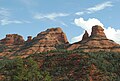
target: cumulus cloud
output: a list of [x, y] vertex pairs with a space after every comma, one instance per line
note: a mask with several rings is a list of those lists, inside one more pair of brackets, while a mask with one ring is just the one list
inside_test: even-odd
[[53, 20], [57, 18], [58, 17], [64, 17], [70, 15], [66, 13], [56, 13], [44, 14], [39, 13], [34, 15], [34, 19], [48, 19]]
[[91, 31], [92, 26], [97, 25], [99, 25], [103, 27], [103, 25], [99, 20], [94, 18], [90, 18], [86, 21], [82, 18], [78, 18], [80, 19], [75, 19], [74, 21], [75, 25], [76, 25], [84, 29], [85, 30], [87, 30], [90, 35]]
[[105, 28], [105, 33], [107, 37], [108, 38], [115, 41], [116, 42], [120, 44], [120, 29], [115, 29], [111, 27], [107, 27], [109, 28]]
[[[104, 26], [98, 19], [94, 18], [90, 18], [87, 20], [82, 19], [84, 18], [78, 18], [80, 19], [75, 19], [74, 21], [75, 25], [76, 25], [82, 28], [83, 29], [88, 31], [89, 35], [91, 34], [91, 30], [92, 26], [97, 25], [99, 25], [103, 27], [105, 31], [104, 31], [108, 39], [114, 40], [116, 42], [120, 44], [120, 29], [115, 29], [111, 27], [105, 28]], [[82, 32], [82, 35], [78, 36], [72, 38], [71, 42], [73, 43], [74, 42], [80, 41], [82, 38], [83, 34]]]
[[85, 11], [77, 12], [74, 14], [79, 15], [87, 14], [94, 13], [98, 11], [102, 10], [108, 7], [112, 7], [113, 5], [111, 1], [109, 1], [99, 4], [96, 5], [92, 7], [90, 7], [84, 10]]

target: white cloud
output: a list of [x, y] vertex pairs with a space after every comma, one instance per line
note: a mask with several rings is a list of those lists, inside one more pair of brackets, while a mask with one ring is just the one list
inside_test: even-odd
[[82, 18], [78, 18], [80, 19], [75, 19], [74, 22], [77, 26], [79, 26], [84, 29], [88, 31], [89, 35], [91, 32], [91, 30], [92, 26], [97, 25], [99, 25], [103, 27], [103, 25], [99, 20], [94, 18], [90, 18], [86, 21]]
[[68, 27], [68, 25], [62, 21], [57, 21], [64, 26]]
[[115, 41], [116, 42], [120, 44], [120, 29], [115, 29], [111, 27], [107, 27], [109, 28], [105, 28], [105, 33], [107, 37], [108, 38]]
[[85, 13], [83, 12], [76, 12], [75, 15], [83, 15]]
[[[92, 27], [92, 26], [97, 25], [99, 25], [103, 27], [105, 31], [104, 31], [108, 39], [114, 40], [116, 42], [120, 44], [120, 29], [115, 29], [111, 27], [105, 28], [103, 25], [98, 19], [94, 18], [89, 18], [89, 19], [85, 21], [83, 18], [78, 18], [80, 19], [75, 19], [74, 23], [76, 23], [74, 24], [84, 29], [85, 30], [87, 30], [90, 35]], [[81, 40], [83, 35], [83, 32], [82, 35], [78, 36], [72, 38], [71, 43], [76, 42]]]
[[105, 2], [101, 4], [96, 5], [93, 7], [91, 7], [87, 9], [89, 13], [91, 13], [102, 10], [108, 7], [112, 7], [112, 5], [113, 7], [112, 2], [108, 1], [106, 2]]
[[21, 21], [16, 19], [12, 19], [11, 13], [10, 9], [2, 8], [0, 8], [0, 25], [5, 26], [3, 25], [13, 24], [17, 24], [28, 23], [32, 23], [30, 21], [26, 21], [26, 20]]
[[27, 23], [31, 23], [29, 21], [25, 21], [13, 20], [6, 19], [2, 19], [1, 21], [0, 19], [0, 23], [2, 26], [10, 24], [18, 24]]
[[72, 38], [70, 43], [78, 42], [78, 41], [82, 40], [82, 37], [84, 33], [83, 33], [80, 35]]
[[38, 13], [40, 14], [35, 14], [33, 18], [36, 19], [42, 20], [46, 19], [44, 20], [48, 19], [58, 23], [62, 25], [67, 27], [68, 25], [62, 21], [57, 19], [58, 17], [62, 17], [69, 16], [69, 14], [65, 13], [56, 13], [44, 14]]
[[10, 15], [10, 11], [8, 9], [4, 8], [0, 8], [0, 19], [6, 17], [8, 17]]
[[32, 23], [29, 21], [25, 20], [21, 22], [28, 23]]
[[96, 5], [92, 7], [88, 8], [83, 11], [79, 12], [76, 12], [75, 15], [81, 15], [94, 13], [98, 11], [102, 10], [108, 7], [112, 7], [113, 5], [111, 1], [109, 1], [99, 4]]
[[19, 24], [23, 22], [17, 20], [13, 20], [3, 19], [4, 20], [0, 20], [1, 25], [5, 25], [14, 23], [15, 24]]
[[58, 17], [64, 17], [69, 15], [70, 14], [62, 13], [53, 13], [49, 14], [35, 14], [34, 17], [36, 19], [48, 19], [53, 20], [57, 18]]

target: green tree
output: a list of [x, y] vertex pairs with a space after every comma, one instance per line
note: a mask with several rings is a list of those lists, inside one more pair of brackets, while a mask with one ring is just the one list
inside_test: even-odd
[[26, 71], [25, 76], [26, 77], [25, 80], [28, 81], [40, 81], [42, 77], [41, 73], [40, 72], [37, 64], [32, 58], [28, 58], [28, 59], [25, 64], [25, 73]]

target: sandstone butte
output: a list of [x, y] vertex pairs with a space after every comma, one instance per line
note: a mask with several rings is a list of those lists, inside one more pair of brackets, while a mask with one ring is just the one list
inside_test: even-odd
[[71, 44], [70, 45], [65, 34], [62, 30], [61, 28], [51, 28], [38, 34], [36, 37], [32, 38], [32, 36], [28, 36], [28, 39], [25, 41], [22, 36], [21, 36], [17, 34], [7, 34], [6, 37], [0, 40], [0, 57], [6, 56], [9, 57], [16, 55], [23, 56], [21, 57], [26, 57], [30, 55], [31, 54], [37, 53], [44, 52], [52, 50], [63, 49], [72, 50], [76, 49], [81, 50], [85, 52], [96, 52], [100, 51], [113, 52], [120, 52], [120, 45], [111, 40], [107, 39], [106, 34], [105, 36], [104, 29], [100, 26], [96, 25], [92, 27], [92, 31], [90, 37], [87, 31], [85, 31], [85, 35], [84, 33], [82, 40], [78, 42]]
[[87, 30], [83, 36], [82, 40], [76, 43], [70, 45], [67, 49], [68, 50], [72, 50], [77, 49], [81, 50], [85, 52], [96, 52], [100, 51], [113, 52], [120, 52], [120, 45], [116, 43], [112, 40], [108, 39], [107, 38], [104, 32], [104, 30], [101, 26], [97, 25], [96, 25], [92, 27], [92, 31], [90, 37], [87, 32]]

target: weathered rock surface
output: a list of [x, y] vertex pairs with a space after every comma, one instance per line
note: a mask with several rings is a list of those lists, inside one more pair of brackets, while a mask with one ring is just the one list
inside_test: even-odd
[[92, 30], [90, 38], [95, 39], [107, 39], [105, 33], [104, 34], [104, 29], [100, 26], [98, 25], [96, 25], [92, 27]]
[[10, 56], [18, 50], [19, 50], [21, 46], [23, 46], [25, 41], [24, 40], [22, 36], [17, 34], [7, 34], [5, 38], [1, 40], [0, 41], [0, 57], [5, 57], [3, 56], [9, 57]]
[[10, 45], [19, 45], [24, 44], [24, 40], [23, 37], [17, 34], [7, 34], [5, 38], [1, 40], [0, 39], [1, 43], [1, 44]]
[[81, 41], [85, 42], [86, 41], [89, 39], [89, 35], [87, 31], [86, 30], [83, 36]]
[[1, 40], [0, 41], [0, 58], [5, 56], [9, 57], [17, 55], [23, 57], [23, 58], [35, 53], [45, 52], [53, 50], [62, 49], [72, 50], [76, 49], [81, 50], [85, 52], [94, 52], [101, 51], [116, 52], [120, 52], [120, 45], [111, 40], [107, 39], [106, 34], [105, 36], [104, 29], [100, 26], [97, 25], [92, 27], [92, 31], [90, 37], [86, 30], [81, 41], [71, 44], [70, 45], [65, 34], [62, 30], [61, 28], [53, 28], [47, 29], [47, 30], [40, 33], [35, 37], [32, 40], [32, 36], [28, 36], [28, 37], [27, 41], [24, 41], [23, 37], [17, 34], [7, 34], [5, 38]]
[[86, 43], [89, 39], [89, 35], [87, 31], [85, 29], [85, 32], [83, 36], [81, 41], [73, 43], [74, 44], [68, 45], [70, 46], [66, 49], [68, 50], [72, 50], [76, 49], [80, 47], [82, 43]]
[[27, 39], [26, 43], [27, 42], [31, 42], [32, 40], [32, 36], [28, 36]]
[[20, 54], [22, 54], [25, 55], [23, 54], [27, 55], [35, 53], [44, 52], [48, 51], [53, 50], [64, 48], [69, 44], [67, 38], [65, 34], [62, 30], [61, 28], [50, 28], [52, 29], [47, 29], [47, 30], [40, 33], [29, 42], [27, 43], [17, 52], [15, 53], [19, 55]]
[[96, 25], [92, 27], [92, 31], [90, 36], [88, 37], [87, 38], [88, 35], [86, 31], [84, 35], [83, 36], [83, 37], [82, 41], [81, 41], [77, 43], [72, 44], [68, 49], [68, 50], [79, 49], [84, 51], [85, 52], [93, 52], [102, 51], [106, 51], [111, 52], [109, 51], [116, 52], [120, 52], [120, 45], [111, 40], [107, 39], [106, 34], [105, 36], [104, 29], [100, 26]]
[[34, 38], [34, 40], [41, 40], [43, 42], [47, 42], [45, 41], [49, 42], [49, 45], [51, 41], [52, 43], [52, 45], [60, 44], [64, 44], [68, 43], [67, 37], [66, 36], [64, 32], [63, 32], [61, 28], [50, 28], [52, 29], [47, 29], [47, 30], [38, 34], [37, 37]]

